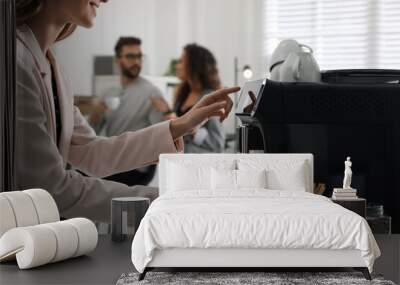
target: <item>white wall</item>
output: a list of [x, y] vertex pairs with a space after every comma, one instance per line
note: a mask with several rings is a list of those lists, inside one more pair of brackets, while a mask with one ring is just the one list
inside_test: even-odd
[[144, 73], [151, 75], [160, 75], [164, 73], [171, 59], [179, 56], [184, 45], [193, 42], [206, 46], [214, 53], [218, 61], [222, 81], [224, 85], [229, 86], [234, 84], [234, 57], [238, 56], [240, 65], [250, 64], [255, 72], [255, 78], [263, 77], [266, 71], [262, 54], [262, 0], [118, 0], [113, 0], [104, 5], [99, 11], [95, 27], [89, 30], [79, 28], [71, 37], [59, 44], [56, 48], [56, 52], [60, 60], [73, 81], [75, 94], [84, 95], [92, 95], [93, 57], [97, 55], [112, 55], [116, 40], [123, 35], [134, 35], [143, 39], [143, 50], [146, 55]]

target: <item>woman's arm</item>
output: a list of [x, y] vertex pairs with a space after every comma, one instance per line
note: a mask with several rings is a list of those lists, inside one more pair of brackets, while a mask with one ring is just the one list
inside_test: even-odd
[[103, 177], [156, 163], [161, 153], [171, 153], [183, 150], [183, 143], [182, 136], [192, 131], [211, 117], [216, 116], [222, 121], [226, 118], [232, 107], [232, 102], [228, 95], [239, 90], [239, 88], [226, 88], [217, 91], [205, 96], [187, 113], [181, 117], [168, 121], [134, 132], [128, 132], [121, 135], [109, 138], [97, 137], [77, 108], [75, 108], [75, 126], [70, 148], [69, 159], [72, 164], [90, 175], [98, 177]]
[[183, 143], [180, 138], [173, 139], [171, 135], [170, 126], [170, 121], [163, 122], [144, 129], [133, 132], [127, 132], [121, 135], [108, 138], [104, 137], [98, 137], [81, 114], [78, 108], [74, 107], [74, 130], [71, 142], [69, 154], [69, 160], [71, 164], [88, 174], [97, 177], [105, 177], [117, 173], [128, 171], [137, 168], [156, 163], [161, 153], [173, 153], [183, 150]]
[[[80, 216], [100, 221], [110, 221], [110, 201], [113, 197], [134, 196], [148, 197], [152, 199], [156, 198], [158, 194], [157, 189], [147, 187], [129, 187], [122, 184], [84, 176], [73, 170], [66, 170], [64, 162], [53, 139], [47, 130], [46, 125], [48, 118], [41, 103], [42, 93], [39, 84], [26, 60], [17, 60], [16, 125], [16, 142], [15, 146], [16, 176], [18, 190], [33, 188], [42, 188], [48, 191], [55, 200], [62, 216], [68, 218]], [[36, 77], [41, 76], [37, 73]]]
[[227, 118], [233, 106], [233, 101], [229, 98], [229, 94], [239, 91], [241, 89], [238, 87], [232, 87], [230, 88], [224, 88], [204, 96], [193, 106], [189, 112], [178, 118], [171, 121], [171, 133], [173, 138], [177, 138], [189, 133], [193, 133], [195, 129], [202, 125], [212, 117], [217, 117], [221, 123]]

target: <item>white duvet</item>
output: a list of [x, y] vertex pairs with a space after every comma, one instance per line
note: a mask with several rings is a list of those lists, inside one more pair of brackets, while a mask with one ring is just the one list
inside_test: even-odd
[[165, 194], [154, 201], [142, 221], [134, 238], [132, 246], [132, 261], [137, 270], [141, 273], [152, 258], [155, 249], [177, 248], [271, 248], [278, 249], [282, 248], [291, 249], [359, 249], [366, 265], [371, 272], [375, 258], [380, 257], [380, 251], [365, 219], [354, 213], [332, 202], [328, 198], [318, 195], [302, 192], [249, 189], [240, 191], [221, 193], [219, 197], [203, 195], [199, 196], [197, 191], [187, 191], [177, 194], [173, 192]]

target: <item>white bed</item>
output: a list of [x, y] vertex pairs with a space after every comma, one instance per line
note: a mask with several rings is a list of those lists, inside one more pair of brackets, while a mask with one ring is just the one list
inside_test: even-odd
[[[312, 194], [313, 186], [313, 157], [308, 154], [253, 154], [190, 155], [176, 154], [160, 156], [160, 197], [154, 201], [140, 225], [132, 243], [132, 261], [137, 270], [142, 273], [141, 279], [149, 269], [157, 267], [235, 267], [239, 268], [272, 267], [351, 267], [364, 269], [363, 273], [368, 279], [375, 260], [381, 253], [365, 219], [319, 195]], [[216, 189], [215, 182], [210, 189], [206, 181], [229, 172], [233, 169], [242, 169], [242, 173], [256, 173], [247, 181], [241, 182], [237, 171], [234, 191], [228, 186]], [[269, 175], [265, 178], [271, 184], [264, 187], [238, 187], [239, 181], [244, 185], [257, 181], [260, 168], [266, 168]], [[207, 170], [211, 165], [214, 169], [211, 178]], [[190, 173], [195, 168], [198, 172], [191, 178]], [[223, 184], [226, 179], [219, 182]]]

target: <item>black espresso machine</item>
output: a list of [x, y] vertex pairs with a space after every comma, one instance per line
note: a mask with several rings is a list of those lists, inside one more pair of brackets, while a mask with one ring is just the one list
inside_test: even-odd
[[[241, 125], [237, 130], [236, 143], [238, 152], [289, 153], [312, 153], [314, 157], [314, 178], [316, 183], [322, 183], [330, 190], [341, 185], [343, 177], [343, 161], [350, 155], [353, 162], [353, 187], [358, 189], [358, 195], [373, 203], [383, 204], [388, 215], [392, 216], [392, 231], [400, 234], [400, 71], [368, 70], [341, 70], [322, 72], [323, 83], [294, 82], [290, 83], [271, 81], [267, 79], [248, 82], [243, 87], [235, 115], [240, 119]], [[329, 190], [324, 195], [330, 196]]]

